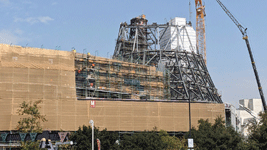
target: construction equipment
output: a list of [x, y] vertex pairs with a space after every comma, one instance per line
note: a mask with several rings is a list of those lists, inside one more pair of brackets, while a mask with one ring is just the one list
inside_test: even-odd
[[220, 6], [221, 6], [224, 11], [230, 18], [235, 24], [238, 28], [242, 34], [243, 36], [243, 40], [245, 40], [247, 46], [251, 61], [252, 67], [253, 68], [257, 83], [258, 87], [258, 88], [262, 102], [264, 109], [265, 112], [267, 109], [265, 99], [261, 85], [258, 73], [256, 67], [256, 66], [252, 53], [251, 48], [249, 43], [247, 34], [246, 32], [247, 28], [244, 28], [235, 18], [226, 7], [222, 4], [220, 0], [216, 0]]
[[207, 64], [206, 53], [206, 45], [205, 28], [205, 22], [204, 17], [206, 16], [205, 11], [205, 6], [203, 6], [202, 1], [203, 0], [195, 0], [196, 14], [196, 35], [197, 49], [199, 54], [203, 54], [202, 55], [204, 59], [205, 64]]

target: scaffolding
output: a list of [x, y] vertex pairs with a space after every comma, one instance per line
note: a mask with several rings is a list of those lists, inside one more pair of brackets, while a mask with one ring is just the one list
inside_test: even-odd
[[[18, 115], [17, 111], [23, 101], [27, 102], [40, 100], [44, 101], [40, 104], [40, 113], [46, 116], [47, 122], [41, 124], [44, 130], [55, 131], [76, 131], [80, 125], [88, 125], [88, 120], [94, 120], [96, 126], [98, 126], [101, 130], [107, 128], [108, 131], [137, 131], [152, 130], [154, 126], [169, 132], [188, 131], [188, 113], [188, 103], [183, 103], [175, 101], [163, 100], [168, 98], [169, 83], [171, 74], [168, 71], [164, 72], [157, 71], [155, 67], [141, 65], [110, 59], [92, 56], [88, 54], [79, 54], [72, 52], [25, 47], [0, 44], [0, 119], [1, 117], [0, 131], [6, 131], [17, 130], [16, 125], [22, 116]], [[219, 115], [224, 115], [224, 104], [198, 103], [192, 103], [192, 124], [197, 126], [197, 122], [200, 118], [213, 120]], [[92, 98], [93, 100], [82, 100], [82, 99]], [[93, 101], [96, 107], [92, 107], [92, 101]], [[130, 100], [132, 99], [141, 99], [139, 100]]]
[[[117, 40], [113, 56], [113, 59], [116, 59], [137, 64], [141, 64], [155, 67], [159, 70], [164, 70], [169, 76], [169, 83], [165, 82], [165, 93], [169, 93], [171, 95], [165, 95], [168, 99], [182, 101], [188, 101], [190, 96], [192, 101], [196, 101], [222, 103], [221, 96], [218, 92], [210, 76], [202, 56], [198, 51], [192, 43], [188, 29], [189, 24], [180, 25], [171, 23], [161, 24], [154, 23], [152, 24], [147, 24], [147, 21], [144, 16], [138, 17], [132, 19], [130, 24], [125, 23], [121, 23]], [[173, 37], [177, 38], [177, 46], [173, 50], [170, 45]], [[170, 37], [164, 46], [160, 45], [161, 41], [166, 37]], [[185, 50], [183, 47], [186, 41], [190, 50]], [[170, 30], [174, 32], [172, 36], [166, 35]]]
[[157, 71], [155, 67], [142, 65], [111, 59], [104, 58], [91, 55], [89, 53], [87, 54], [76, 53], [75, 56], [76, 82], [76, 86], [77, 98], [80, 99], [104, 98], [111, 99], [122, 99], [145, 100], [163, 100], [168, 98], [168, 91], [164, 85], [165, 81], [168, 80], [169, 76], [160, 71]]

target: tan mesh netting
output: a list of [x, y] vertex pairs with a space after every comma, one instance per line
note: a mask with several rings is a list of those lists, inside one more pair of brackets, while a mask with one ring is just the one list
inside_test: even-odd
[[[35, 48], [25, 48], [18, 46], [13, 46], [1, 44], [0, 49], [1, 68], [0, 69], [0, 83], [1, 119], [6, 120], [0, 124], [0, 130], [8, 130], [15, 129], [19, 117], [17, 114], [17, 107], [24, 101], [28, 101], [43, 100], [41, 111], [49, 121], [43, 126], [50, 129], [69, 129], [77, 127], [76, 124], [67, 126], [63, 122], [62, 118], [66, 115], [75, 117], [75, 111], [69, 113], [70, 109], [65, 109], [69, 104], [71, 108], [76, 102], [75, 77], [74, 72], [74, 56], [73, 52], [60, 51]], [[63, 107], [62, 103], [67, 103]]]
[[[108, 130], [123, 131], [138, 131], [151, 130], [155, 127], [169, 131], [189, 131], [189, 114], [188, 103], [164, 102], [142, 102], [134, 101], [130, 102], [116, 101], [118, 102], [110, 101], [96, 101], [96, 108], [89, 108], [89, 118], [94, 120], [96, 126], [102, 129], [107, 128]], [[213, 122], [216, 117], [220, 115], [223, 116], [224, 108], [224, 104], [198, 103], [192, 103], [191, 108], [192, 122], [192, 126], [197, 127], [197, 123], [200, 118], [207, 119]]]
[[[188, 104], [184, 103], [166, 102], [116, 101], [105, 101], [97, 100], [95, 108], [92, 108], [89, 100], [85, 100], [81, 101], [76, 99], [75, 78], [74, 52], [52, 50], [15, 46], [0, 44], [0, 121], [0, 130], [14, 130], [20, 117], [17, 113], [18, 106], [24, 101], [44, 100], [41, 105], [41, 113], [45, 115], [48, 121], [42, 124], [44, 130], [57, 130], [72, 131], [77, 130], [79, 126], [88, 125], [91, 118], [95, 121], [95, 125], [101, 129], [106, 128], [109, 130], [124, 131], [135, 131], [152, 130], [155, 125], [159, 129], [163, 129], [169, 131], [188, 131]], [[224, 104], [198, 103], [194, 103], [192, 106], [192, 125], [197, 127], [197, 121], [201, 118], [213, 120], [219, 115], [224, 116]]]

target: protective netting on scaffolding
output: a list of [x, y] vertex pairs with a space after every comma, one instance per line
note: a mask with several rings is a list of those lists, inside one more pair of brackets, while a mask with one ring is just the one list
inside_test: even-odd
[[48, 50], [41, 49], [35, 48], [25, 48], [18, 46], [0, 45], [1, 55], [1, 87], [7, 87], [10, 89], [1, 94], [1, 97], [14, 98], [22, 98], [26, 100], [33, 99], [59, 99], [57, 98], [71, 99], [75, 98], [75, 83], [73, 78], [74, 64], [71, 53], [62, 51]]
[[[182, 131], [187, 132], [189, 129], [188, 123], [189, 121], [188, 117], [189, 115], [188, 107], [188, 103], [171, 102], [154, 102], [132, 101], [95, 101], [95, 108], [89, 108], [89, 118], [94, 120], [96, 126], [102, 129], [106, 128], [110, 131], [136, 131], [153, 130], [154, 126], [159, 130], [163, 129], [170, 132], [175, 131]], [[191, 112], [192, 126], [197, 128], [199, 119], [210, 120], [212, 123], [219, 116], [224, 114], [224, 104], [202, 103], [191, 103]]]
[[[88, 120], [93, 119], [96, 125], [102, 129], [106, 128], [111, 131], [135, 131], [152, 130], [154, 126], [169, 131], [187, 131], [189, 126], [185, 125], [188, 120], [188, 104], [184, 103], [167, 101], [163, 102], [139, 101], [130, 101], [110, 100], [113, 96], [115, 99], [122, 98], [153, 99], [160, 98], [164, 98], [164, 94], [169, 92], [164, 90], [169, 81], [163, 82], [166, 74], [156, 71], [155, 67], [151, 67], [114, 60], [87, 55], [75, 56], [74, 52], [52, 50], [15, 46], [0, 44], [0, 117], [1, 121], [0, 126], [0, 131], [16, 130], [17, 121], [22, 117], [17, 114], [17, 110], [20, 104], [24, 101], [28, 101], [43, 100], [40, 110], [42, 114], [46, 115], [47, 122], [41, 124], [44, 130], [56, 130], [73, 131], [77, 130], [79, 126], [88, 125]], [[214, 120], [216, 116], [224, 114], [224, 104], [196, 103], [192, 103], [192, 125], [197, 125], [197, 121], [201, 118]], [[86, 96], [82, 90], [85, 84], [88, 96], [93, 96], [104, 97], [111, 96], [108, 100], [87, 100], [85, 101], [76, 99], [76, 88], [77, 88], [77, 96]], [[75, 76], [78, 82], [76, 82], [77, 85], [75, 89]], [[92, 101], [96, 105], [92, 106]]]
[[[23, 101], [29, 102], [30, 101], [42, 100], [41, 109], [41, 113], [45, 114], [47, 119], [49, 120], [49, 126], [45, 126], [43, 127], [52, 129], [61, 127], [66, 129], [70, 127], [62, 126], [62, 118], [61, 113], [68, 112], [64, 108], [68, 103], [66, 102], [72, 102], [71, 106], [75, 103], [76, 97], [74, 63], [74, 56], [73, 52], [60, 51], [26, 47], [26, 48], [19, 46], [12, 46], [4, 44], [0, 44], [0, 99], [1, 119], [5, 118], [6, 121], [1, 123], [0, 129], [6, 129], [10, 130], [15, 128], [16, 124], [20, 117], [17, 113], [17, 109]], [[64, 103], [64, 106], [60, 105]]]
[[103, 98], [126, 99], [138, 99], [136, 100], [144, 99], [149, 100], [162, 99], [167, 99], [168, 95], [166, 88], [164, 83], [166, 82], [168, 77], [162, 71], [157, 71], [155, 67], [148, 66], [131, 63], [117, 60], [98, 57], [87, 54], [78, 54], [77, 52], [75, 61], [76, 73], [76, 79], [77, 97], [82, 98]]

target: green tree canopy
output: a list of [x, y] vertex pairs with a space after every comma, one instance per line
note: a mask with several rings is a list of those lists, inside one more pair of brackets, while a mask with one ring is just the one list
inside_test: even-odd
[[[94, 128], [94, 149], [98, 150], [97, 149], [97, 137], [100, 141], [101, 143], [101, 149], [115, 150], [118, 149], [118, 144], [116, 144], [116, 140], [118, 139], [118, 134], [115, 132], [108, 132], [105, 128], [103, 131], [99, 131], [99, 129], [98, 128]], [[71, 140], [76, 142], [77, 143], [76, 145], [78, 150], [91, 150], [92, 148], [92, 130], [91, 126], [82, 126], [84, 127], [79, 127], [78, 131], [75, 131], [77, 132], [71, 134], [70, 139]]]
[[250, 124], [249, 129], [250, 133], [248, 137], [249, 149], [267, 149], [267, 114], [266, 112], [262, 112], [258, 115], [260, 116], [260, 120], [259, 123], [255, 122], [251, 123], [251, 126]]
[[[41, 115], [39, 109], [41, 107], [37, 106], [43, 101], [39, 100], [32, 103], [32, 101], [28, 102], [23, 101], [20, 105], [19, 107], [20, 107], [17, 111], [17, 112], [20, 116], [24, 116], [24, 118], [21, 118], [18, 122], [17, 129], [21, 132], [27, 133], [28, 132], [32, 133], [35, 132], [40, 133], [42, 132], [42, 128], [40, 124], [42, 122], [43, 122], [47, 121], [44, 115]], [[24, 150], [32, 150], [39, 149], [39, 146], [40, 142], [38, 141], [21, 141], [21, 149]]]
[[215, 119], [215, 123], [213, 124], [206, 120], [201, 119], [197, 122], [199, 123], [198, 129], [193, 128], [191, 131], [194, 142], [196, 149], [203, 150], [235, 150], [242, 149], [243, 140], [242, 139], [240, 135], [231, 127], [226, 127], [225, 124], [224, 118], [220, 117], [219, 117]]
[[150, 131], [138, 132], [131, 135], [124, 135], [120, 143], [120, 149], [123, 150], [130, 150], [128, 149], [135, 150], [162, 150], [167, 148], [167, 144], [162, 142], [161, 137], [157, 132], [158, 131], [152, 130], [154, 131]]
[[26, 117], [20, 119], [20, 121], [18, 122], [17, 129], [21, 132], [25, 132], [23, 133], [30, 132], [42, 132], [42, 128], [40, 124], [42, 120], [42, 122], [43, 122], [47, 121], [44, 115], [41, 115], [39, 109], [41, 107], [37, 106], [43, 101], [39, 100], [32, 103], [32, 101], [28, 102], [28, 103], [24, 101], [23, 102], [19, 107], [18, 112], [19, 115], [26, 116]]
[[[151, 131], [135, 132], [132, 134], [122, 134], [119, 136], [118, 132], [114, 132], [108, 131], [105, 129], [101, 131], [100, 132], [98, 128], [94, 128], [94, 139], [95, 139], [100, 139], [101, 143], [101, 149], [116, 150], [172, 150], [177, 149], [181, 150], [186, 149], [186, 141], [184, 138], [180, 139], [171, 135], [170, 137], [166, 131], [159, 131], [161, 132], [156, 131], [156, 127], [155, 129]], [[70, 140], [74, 141], [76, 144], [77, 142], [76, 147], [77, 149], [86, 150], [86, 149], [91, 150], [91, 144], [92, 128], [89, 126], [84, 126], [79, 128], [76, 132], [71, 134]], [[95, 149], [97, 149], [97, 145], [95, 140], [94, 145]]]
[[187, 141], [184, 137], [180, 138], [178, 138], [174, 136], [170, 136], [166, 131], [162, 130], [160, 130], [159, 134], [163, 143], [168, 146], [166, 148], [165, 150], [187, 150]]

